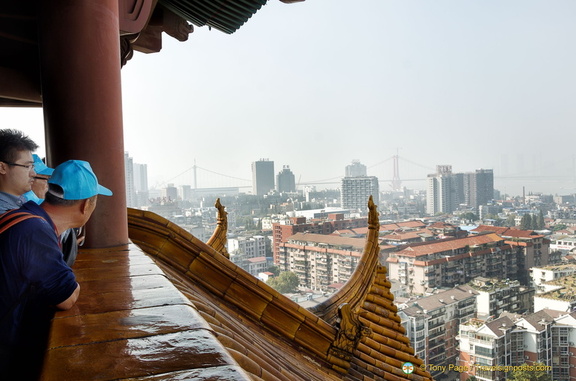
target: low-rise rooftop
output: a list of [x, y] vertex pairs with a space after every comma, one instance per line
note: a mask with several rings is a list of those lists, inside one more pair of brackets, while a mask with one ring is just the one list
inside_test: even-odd
[[555, 299], [565, 301], [576, 301], [576, 275], [569, 275], [571, 276], [562, 277], [552, 281], [547, 282], [545, 284], [558, 286], [561, 287], [555, 290], [540, 294], [539, 297], [546, 298]]

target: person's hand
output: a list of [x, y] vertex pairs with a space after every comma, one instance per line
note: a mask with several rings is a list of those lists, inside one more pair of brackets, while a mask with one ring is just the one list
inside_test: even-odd
[[82, 226], [76, 229], [77, 241], [78, 246], [82, 246], [85, 240], [85, 230], [84, 226]]

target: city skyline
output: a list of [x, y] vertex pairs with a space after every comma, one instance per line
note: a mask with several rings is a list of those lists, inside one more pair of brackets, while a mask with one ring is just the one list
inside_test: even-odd
[[[174, 185], [178, 186], [198, 184], [198, 189], [206, 188], [233, 187], [244, 189], [243, 193], [253, 193], [253, 183], [254, 179], [242, 179], [232, 175], [218, 173], [194, 164], [185, 171], [161, 184], [151, 185], [150, 189], [161, 189], [169, 185]], [[305, 186], [316, 186], [317, 190], [328, 189], [341, 189], [342, 181], [346, 176], [347, 171], [351, 164], [359, 164], [364, 167], [368, 167], [356, 160], [353, 160], [344, 167], [341, 175], [330, 179], [323, 179], [316, 181], [308, 182], [296, 181], [296, 187], [298, 191], [302, 191]], [[426, 191], [427, 184], [429, 176], [435, 174], [431, 171], [425, 177], [418, 179], [406, 179], [401, 176], [399, 180], [403, 188], [420, 191]], [[562, 188], [557, 188], [561, 191], [555, 192], [536, 191], [528, 188], [520, 184], [521, 193], [513, 194], [505, 191], [506, 187], [499, 188], [495, 185], [493, 189], [509, 196], [519, 196], [539, 193], [557, 195], [570, 195], [575, 192], [562, 192]], [[382, 178], [378, 176], [372, 176], [378, 178], [378, 181], [381, 185], [380, 192], [393, 191], [394, 178]], [[227, 182], [224, 184], [220, 183], [219, 185], [209, 181], [203, 180], [198, 181], [198, 178], [194, 178], [195, 175], [201, 177], [203, 173], [209, 176], [222, 178]], [[463, 169], [455, 172], [462, 172], [471, 173], [476, 171], [487, 170], [492, 171], [492, 168], [477, 168], [475, 169]], [[498, 177], [498, 174], [494, 174], [494, 184], [497, 184], [498, 178], [502, 184], [502, 177]], [[277, 182], [277, 176], [284, 170], [282, 169], [276, 169], [274, 175]], [[368, 170], [366, 176], [372, 177]], [[291, 167], [287, 163], [282, 167]], [[302, 178], [296, 172], [296, 178]], [[388, 163], [387, 165], [391, 167], [394, 164]], [[393, 172], [393, 168], [390, 168], [390, 172]]]
[[[368, 175], [384, 179], [393, 179], [392, 156], [398, 155], [411, 161], [399, 166], [402, 185], [410, 187], [422, 178], [422, 185], [436, 165], [451, 164], [456, 172], [494, 169], [496, 190], [517, 196], [523, 192], [565, 194], [576, 193], [576, 157], [572, 152], [576, 111], [572, 104], [576, 89], [576, 53], [566, 47], [574, 45], [576, 3], [569, 1], [513, 0], [505, 3], [492, 0], [477, 3], [452, 0], [434, 4], [421, 0], [398, 2], [368, 0], [357, 8], [341, 0], [318, 0], [292, 4], [270, 1], [233, 35], [197, 26], [186, 43], [164, 37], [162, 52], [155, 54], [136, 53], [122, 70], [124, 130], [125, 148], [137, 163], [148, 163], [150, 187], [176, 182], [196, 161], [200, 167], [241, 179], [251, 179], [250, 162], [266, 156], [280, 165], [289, 165], [299, 184], [328, 179], [338, 182], [346, 165], [358, 159], [368, 167]], [[3, 126], [25, 130], [41, 147], [38, 154], [44, 154], [42, 109], [0, 109]]]

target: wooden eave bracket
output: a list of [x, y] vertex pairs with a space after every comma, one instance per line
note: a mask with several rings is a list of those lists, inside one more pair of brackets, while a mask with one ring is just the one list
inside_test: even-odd
[[[165, 32], [172, 37], [180, 41], [186, 41], [193, 28], [186, 20], [161, 6], [157, 5], [157, 0], [119, 0], [120, 36], [124, 41], [128, 41], [132, 49], [145, 53], [152, 53], [159, 52], [162, 47], [162, 32]], [[131, 57], [131, 55], [125, 54], [123, 55]]]

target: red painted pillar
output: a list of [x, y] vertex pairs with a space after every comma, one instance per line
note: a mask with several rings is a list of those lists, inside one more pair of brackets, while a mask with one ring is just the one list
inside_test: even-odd
[[121, 88], [118, 0], [51, 0], [39, 2], [40, 52], [43, 103], [48, 163], [53, 166], [70, 159], [79, 159], [89, 161], [101, 184], [111, 189], [114, 193], [113, 197], [100, 196], [96, 210], [88, 224], [85, 248], [104, 248], [127, 244], [128, 236], [125, 183]]

